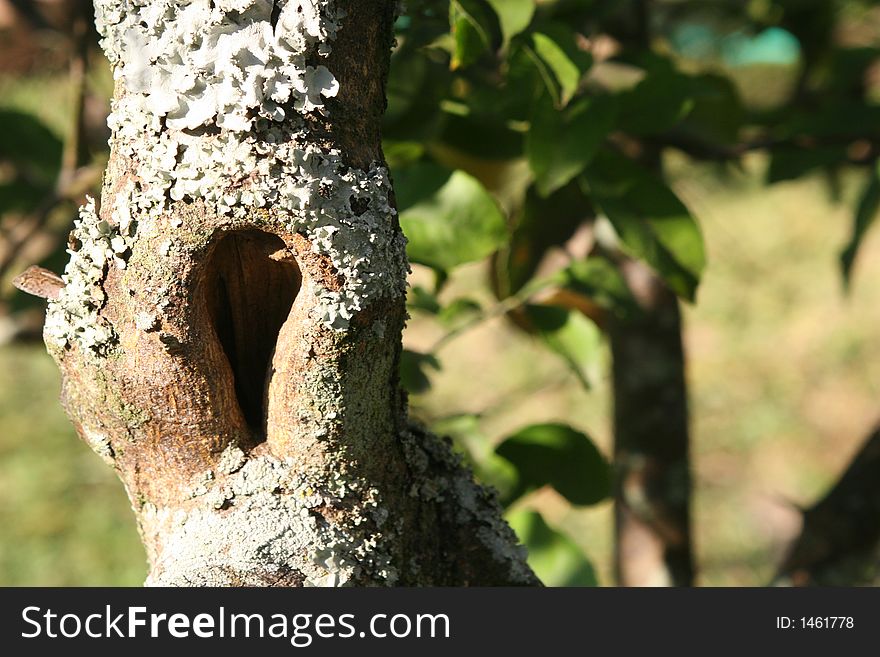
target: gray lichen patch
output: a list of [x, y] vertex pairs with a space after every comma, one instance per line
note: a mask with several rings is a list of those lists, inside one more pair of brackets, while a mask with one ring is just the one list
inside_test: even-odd
[[218, 471], [223, 474], [231, 474], [239, 470], [246, 463], [246, 457], [243, 451], [237, 445], [231, 445], [222, 452], [217, 467]]
[[353, 315], [375, 300], [405, 295], [405, 242], [395, 225], [388, 172], [378, 164], [367, 170], [347, 166], [339, 150], [326, 143], [326, 137], [312, 134], [310, 116], [327, 114], [325, 100], [338, 94], [339, 84], [329, 69], [316, 61], [326, 56], [343, 17], [331, 0], [98, 0], [95, 5], [102, 46], [114, 68], [117, 90], [110, 119], [112, 152], [136, 164], [134, 180], [121, 191], [113, 190], [113, 216], [99, 219], [92, 203], [83, 208], [83, 227], [99, 226], [120, 232], [108, 235], [115, 252], [72, 261], [67, 271], [68, 291], [55, 305], [49, 335], [58, 344], [77, 343], [91, 353], [104, 354], [115, 341], [115, 329], [99, 316], [102, 273], [107, 261], [123, 267], [136, 235], [130, 217], [137, 216], [141, 231], [158, 221], [171, 232], [155, 247], [162, 258], [172, 256], [177, 245], [176, 231], [187, 230], [178, 208], [200, 199], [214, 215], [244, 224], [262, 211], [279, 230], [305, 235], [317, 253], [330, 259], [341, 285], [339, 289], [317, 289], [316, 319], [333, 329], [346, 330]]
[[160, 324], [159, 317], [154, 313], [142, 311], [135, 316], [135, 325], [138, 330], [148, 332], [156, 329]]
[[[292, 463], [265, 456], [249, 457], [242, 467], [231, 474], [215, 479], [204, 477], [196, 484], [205, 490], [193, 507], [157, 508], [148, 504], [140, 514], [144, 532], [162, 535], [161, 546], [154, 558], [148, 585], [222, 586], [231, 584], [266, 583], [267, 578], [294, 570], [302, 574], [305, 586], [339, 586], [351, 583], [394, 584], [397, 575], [385, 546], [389, 537], [379, 531], [371, 516], [379, 504], [376, 492], [353, 482], [343, 486], [311, 479], [294, 469]], [[335, 508], [335, 513], [322, 515], [321, 510]]]
[[277, 21], [272, 25], [272, 0], [240, 0], [236, 2], [210, 2], [206, 0], [134, 0], [130, 2], [108, 1], [96, 3], [96, 24], [103, 37], [102, 45], [115, 69], [116, 79], [123, 79], [130, 95], [118, 102], [113, 120], [118, 131], [130, 131], [133, 138], [141, 127], [163, 121], [171, 130], [196, 130], [211, 123], [234, 132], [249, 132], [257, 116], [276, 121], [284, 120], [289, 102], [294, 111], [304, 113], [323, 109], [323, 99], [337, 94], [339, 85], [325, 66], [308, 66], [306, 56], [315, 51], [328, 53], [329, 43], [337, 29], [331, 1], [319, 0], [281, 2]]
[[44, 334], [48, 341], [58, 347], [64, 347], [73, 342], [77, 343], [88, 353], [104, 355], [116, 340], [116, 333], [113, 327], [98, 315], [105, 301], [102, 283], [108, 267], [126, 268], [126, 257], [130, 252], [135, 229], [133, 220], [126, 203], [118, 204], [112, 222], [101, 219], [96, 212], [94, 199], [87, 197], [87, 203], [81, 207], [71, 235], [70, 259], [62, 277], [65, 284], [57, 299], [49, 303]]

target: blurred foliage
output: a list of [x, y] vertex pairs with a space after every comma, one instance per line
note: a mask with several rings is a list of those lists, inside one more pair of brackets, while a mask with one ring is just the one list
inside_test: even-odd
[[496, 453], [510, 463], [516, 473], [515, 483], [502, 500], [507, 506], [523, 495], [548, 484], [571, 503], [577, 505], [591, 505], [602, 501], [610, 495], [611, 484], [608, 464], [588, 437], [566, 425], [558, 424], [543, 424], [526, 427], [506, 439], [496, 447]]
[[[10, 280], [31, 264], [41, 264], [58, 272], [66, 261], [66, 239], [79, 204], [87, 193], [96, 194], [100, 186], [100, 176], [107, 159], [107, 138], [106, 113], [113, 76], [98, 53], [95, 31], [86, 28], [90, 19], [90, 4], [65, 0], [54, 3], [33, 5], [26, 3], [16, 4], [17, 13], [4, 3], [0, 8], [0, 114], [0, 343], [18, 337], [33, 337], [39, 329], [42, 301], [13, 292]], [[88, 69], [87, 61], [91, 58], [96, 65]]]
[[[432, 351], [405, 357], [403, 382], [413, 394], [424, 394], [442, 365], [436, 351], [463, 331], [500, 314], [508, 316], [571, 369], [586, 388], [602, 364], [601, 334], [610, 316], [624, 317], [640, 311], [617, 269], [630, 257], [642, 261], [684, 301], [694, 302], [707, 261], [699, 221], [665, 178], [661, 162], [670, 150], [714, 165], [721, 178], [735, 174], [747, 154], [761, 152], [768, 155], [767, 185], [821, 173], [833, 184], [845, 169], [863, 170], [865, 189], [855, 209], [853, 236], [841, 257], [843, 277], [848, 281], [862, 240], [878, 210], [877, 160], [880, 155], [880, 41], [880, 19], [870, 3], [853, 0], [728, 0], [711, 3], [682, 0], [411, 0], [397, 25], [398, 42], [393, 55], [385, 129], [385, 148], [394, 178], [412, 261], [434, 270], [434, 290], [412, 289], [410, 311], [441, 320], [444, 287], [456, 268], [492, 256], [485, 283], [497, 298], [497, 306], [477, 306], [464, 326], [449, 327]], [[605, 481], [569, 441], [592, 446], [588, 437], [571, 427], [536, 425], [516, 433], [498, 448], [507, 461], [508, 504], [541, 485], [553, 486], [573, 503], [596, 503], [609, 494], [587, 494], [588, 482]], [[549, 527], [532, 519], [529, 534], [546, 543]], [[863, 29], [868, 16], [874, 29]]]
[[593, 566], [571, 539], [553, 530], [536, 511], [520, 510], [509, 514], [507, 518], [511, 526], [529, 550], [529, 564], [541, 580], [549, 585], [560, 586], [596, 586], [598, 582]]
[[20, 111], [0, 109], [0, 162], [6, 170], [0, 181], [0, 215], [13, 211], [23, 212], [32, 211], [47, 197], [52, 193], [61, 163], [62, 142], [54, 133], [34, 116]]

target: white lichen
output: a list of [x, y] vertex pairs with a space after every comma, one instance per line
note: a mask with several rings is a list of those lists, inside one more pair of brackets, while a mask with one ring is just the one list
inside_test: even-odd
[[[115, 213], [134, 215], [142, 222], [154, 221], [169, 213], [172, 203], [201, 201], [218, 215], [241, 224], [257, 209], [266, 209], [285, 231], [302, 233], [319, 253], [330, 258], [342, 282], [342, 290], [319, 290], [318, 319], [334, 329], [346, 330], [353, 315], [375, 299], [405, 294], [405, 242], [394, 225], [388, 172], [378, 164], [367, 170], [346, 166], [339, 150], [319, 144], [310, 130], [309, 115], [328, 115], [326, 100], [339, 94], [339, 84], [329, 69], [316, 61], [328, 55], [342, 15], [331, 0], [96, 0], [96, 24], [119, 86], [109, 119], [112, 150], [137, 162], [136, 179], [114, 203]], [[123, 267], [132, 236], [121, 226], [131, 218], [119, 215], [119, 237], [108, 252], [89, 259], [87, 271], [72, 262], [67, 273], [69, 292], [57, 304], [51, 334], [61, 343], [75, 342], [97, 354], [107, 350], [116, 335], [96, 314], [98, 307], [87, 295], [100, 288], [104, 267], [109, 260]], [[162, 257], [173, 254], [173, 236], [159, 246]], [[179, 228], [182, 220], [176, 215], [168, 224]], [[94, 206], [83, 211], [92, 217]]]
[[[280, 576], [293, 567], [300, 572], [305, 586], [340, 586], [365, 577], [371, 582], [393, 585], [398, 576], [386, 549], [389, 537], [369, 528], [355, 516], [342, 523], [330, 522], [312, 509], [324, 506], [344, 503], [332, 481], [343, 479], [338, 473], [331, 475], [328, 482], [312, 480], [296, 469], [292, 461], [282, 461], [269, 456], [252, 457], [234, 473], [211, 482], [201, 477], [197, 486], [207, 488], [204, 505], [187, 510], [146, 506], [140, 520], [148, 532], [156, 531], [163, 535], [162, 547], [153, 557], [154, 565], [147, 585], [178, 585], [221, 586], [245, 582], [252, 573], [264, 583], [276, 573]], [[375, 490], [366, 490], [363, 497], [370, 501], [365, 505], [355, 504], [353, 513], [363, 506], [366, 514], [379, 503]], [[348, 481], [343, 491], [356, 496], [359, 486]]]
[[87, 202], [79, 209], [79, 219], [75, 221], [68, 250], [70, 258], [62, 277], [65, 284], [57, 299], [49, 303], [44, 333], [48, 341], [60, 347], [65, 347], [72, 341], [79, 343], [84, 349], [103, 354], [115, 340], [116, 334], [112, 326], [98, 315], [105, 301], [102, 283], [107, 267], [114, 266], [124, 270], [134, 234], [134, 223], [127, 209], [114, 213], [114, 223], [103, 220], [96, 214], [94, 198], [87, 197]]
[[221, 454], [217, 467], [218, 471], [223, 474], [231, 474], [239, 470], [246, 463], [246, 457], [244, 452], [237, 446], [233, 444], [227, 447]]
[[450, 511], [455, 523], [471, 527], [476, 538], [497, 563], [506, 565], [508, 581], [526, 583], [534, 581], [534, 576], [527, 563], [527, 549], [519, 543], [509, 525], [503, 520], [495, 493], [475, 482], [471, 472], [463, 466], [460, 457], [449, 450], [442, 440], [413, 424], [401, 436], [404, 455], [419, 484], [415, 484], [409, 492], [410, 496], [419, 498], [428, 504], [441, 504]]
[[106, 463], [111, 466], [114, 464], [115, 454], [108, 436], [100, 432], [91, 430], [87, 427], [83, 426], [82, 431], [83, 438], [96, 454]]
[[148, 332], [157, 328], [160, 324], [158, 316], [154, 313], [142, 311], [135, 316], [135, 325], [138, 330]]

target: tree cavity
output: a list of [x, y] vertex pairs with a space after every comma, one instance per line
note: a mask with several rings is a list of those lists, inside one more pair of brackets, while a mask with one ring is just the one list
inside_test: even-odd
[[248, 425], [261, 438], [265, 439], [266, 400], [273, 354], [280, 330], [301, 287], [301, 274], [295, 261], [280, 238], [261, 230], [227, 232], [215, 245], [209, 257], [204, 288], [209, 315], [214, 330], [229, 363], [239, 407]]

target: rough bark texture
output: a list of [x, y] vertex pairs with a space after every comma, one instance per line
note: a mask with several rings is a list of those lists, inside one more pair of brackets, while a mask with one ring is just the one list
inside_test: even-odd
[[492, 494], [476, 485], [445, 442], [409, 424], [397, 374], [405, 312], [405, 254], [382, 157], [379, 133], [395, 3], [390, 0], [258, 0], [125, 2], [97, 1], [98, 25], [117, 78], [110, 157], [99, 211], [87, 205], [71, 241], [72, 258], [60, 299], [51, 301], [45, 339], [63, 374], [63, 402], [80, 435], [118, 471], [133, 504], [151, 568], [147, 583], [166, 585], [501, 585], [537, 583]]
[[877, 428], [868, 438], [839, 480], [827, 494], [814, 505], [803, 512], [803, 526], [800, 534], [793, 543], [775, 578], [775, 583], [802, 586], [824, 585], [829, 586], [880, 585], [880, 428]]
[[693, 562], [690, 538], [690, 491], [688, 418], [680, 312], [677, 299], [642, 263], [625, 260], [620, 267], [640, 307], [640, 311], [613, 321], [609, 328], [613, 360], [615, 463], [617, 469], [615, 566], [618, 582], [625, 586], [689, 586], [693, 580]]

